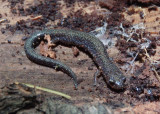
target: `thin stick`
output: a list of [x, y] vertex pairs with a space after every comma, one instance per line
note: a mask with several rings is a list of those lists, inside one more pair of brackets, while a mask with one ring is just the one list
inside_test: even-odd
[[29, 84], [16, 82], [16, 84], [22, 84], [27, 86], [33, 88], [47, 92], [52, 93], [57, 95], [62, 96], [68, 99], [71, 99], [71, 96], [65, 94], [60, 92], [49, 89], [37, 86]]
[[[160, 77], [156, 70], [155, 71], [155, 67], [153, 65], [152, 68], [154, 72], [156, 75], [155, 75], [158, 81], [160, 82]], [[144, 49], [146, 53], [145, 55], [148, 57], [150, 62], [153, 63], [154, 61], [149, 55], [145, 47]]]

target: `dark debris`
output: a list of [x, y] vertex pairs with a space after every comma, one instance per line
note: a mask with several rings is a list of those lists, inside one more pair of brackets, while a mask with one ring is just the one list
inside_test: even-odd
[[147, 77], [143, 79], [141, 79], [137, 77], [131, 77], [130, 80], [130, 95], [138, 100], [142, 100], [143, 102], [148, 101], [159, 101], [160, 99], [160, 88], [156, 87], [151, 80]]

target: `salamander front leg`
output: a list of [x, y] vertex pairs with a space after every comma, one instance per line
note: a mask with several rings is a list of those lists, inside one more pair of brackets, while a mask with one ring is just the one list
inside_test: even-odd
[[94, 74], [94, 86], [98, 85], [97, 84], [97, 77], [101, 75], [101, 73], [98, 69]]

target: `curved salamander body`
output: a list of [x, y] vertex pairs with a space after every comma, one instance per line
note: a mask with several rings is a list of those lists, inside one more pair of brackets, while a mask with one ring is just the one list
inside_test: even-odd
[[71, 45], [84, 48], [84, 49], [90, 53], [93, 58], [94, 61], [97, 65], [99, 70], [106, 80], [108, 85], [112, 88], [117, 90], [122, 89], [124, 88], [124, 84], [126, 79], [124, 75], [123, 74], [114, 63], [110, 60], [105, 48], [101, 41], [95, 37], [87, 33], [77, 31], [67, 30], [54, 29], [52, 30], [44, 30], [40, 32], [35, 33], [32, 35], [30, 37], [25, 43], [25, 44], [24, 48], [27, 56], [30, 60], [40, 65], [46, 66], [52, 68], [60, 70], [67, 74], [73, 78], [75, 87], [77, 87], [77, 79], [75, 73], [67, 66], [59, 61], [46, 57], [43, 56], [35, 52], [34, 48], [35, 48], [39, 45], [42, 40], [44, 40], [44, 35], [50, 35], [51, 37], [51, 41], [54, 43], [60, 43], [68, 45]]

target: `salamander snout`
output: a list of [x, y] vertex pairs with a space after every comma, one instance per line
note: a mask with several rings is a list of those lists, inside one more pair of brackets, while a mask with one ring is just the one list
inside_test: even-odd
[[112, 88], [116, 90], [121, 90], [125, 88], [125, 85], [126, 77], [122, 76], [124, 77], [118, 77], [120, 78], [114, 77], [116, 78], [112, 77], [108, 80], [108, 85]]

